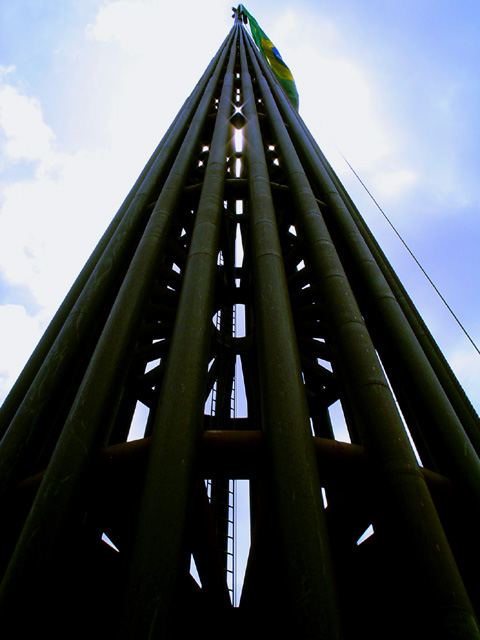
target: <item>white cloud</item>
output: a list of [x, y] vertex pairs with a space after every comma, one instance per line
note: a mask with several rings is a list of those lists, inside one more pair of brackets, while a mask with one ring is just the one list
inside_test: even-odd
[[[367, 65], [353, 56], [354, 48], [345, 40], [348, 29], [339, 28], [334, 20], [328, 18], [328, 11], [306, 14], [296, 8], [278, 13], [276, 21], [267, 32], [279, 48], [286, 63], [292, 70], [300, 96], [300, 113], [329, 159], [335, 159], [337, 148], [344, 156], [378, 199], [386, 203], [422, 191], [422, 203], [428, 193], [429, 202], [428, 209], [431, 216], [450, 215], [459, 208], [473, 206], [478, 200], [477, 189], [468, 188], [465, 172], [460, 170], [461, 159], [457, 154], [456, 140], [449, 139], [453, 106], [459, 103], [459, 80], [434, 94], [424, 93], [424, 100], [431, 99], [430, 120], [418, 137], [416, 121], [411, 122], [412, 115], [401, 101], [392, 105], [388, 77], [386, 85], [381, 63]], [[404, 76], [392, 78], [397, 92], [403, 91], [410, 98], [412, 91], [407, 81], [410, 77], [406, 72]], [[349, 170], [340, 163], [335, 167], [342, 177], [348, 175]], [[437, 132], [437, 139], [429, 138], [433, 131]], [[458, 133], [458, 122], [454, 127], [454, 132]], [[405, 113], [410, 119], [405, 122]]]
[[[108, 58], [108, 53], [114, 51], [114, 58], [105, 78], [107, 84], [114, 75], [114, 105], [104, 126], [117, 152], [138, 159], [138, 173], [163, 134], [190, 93], [226, 35], [226, 17], [230, 15], [230, 7], [221, 0], [206, 0], [198, 12], [198, 4], [190, 1], [179, 3], [160, 3], [155, 0], [118, 0], [100, 8], [96, 17], [86, 28], [86, 36], [90, 41], [104, 45], [103, 55]], [[209, 38], [202, 37], [202, 32], [209, 32]], [[189, 18], [198, 13], [194, 20]]]
[[[0, 93], [2, 97], [3, 163], [16, 179], [0, 182], [0, 272], [9, 284], [25, 284], [43, 307], [43, 318], [54, 311], [158, 141], [213, 56], [231, 25], [229, 5], [221, 0], [206, 0], [198, 11], [198, 2], [166, 3], [151, 0], [122, 0], [100, 4], [96, 17], [87, 28], [84, 43], [76, 43], [74, 99], [69, 99], [69, 112], [61, 128], [52, 120], [49, 128], [42, 115], [42, 105], [36, 97], [20, 89], [13, 68], [0, 69]], [[393, 113], [387, 112], [370, 71], [348, 52], [343, 31], [319, 13], [305, 15], [295, 10], [278, 11], [270, 28], [268, 21], [263, 24], [292, 70], [300, 93], [300, 113], [325, 153], [332, 139], [379, 199], [393, 198], [426, 184], [417, 155], [406, 163], [404, 151], [418, 148], [416, 139], [413, 145]], [[445, 172], [438, 171], [438, 158], [434, 156], [435, 170], [428, 163], [430, 180], [441, 180], [444, 189], [460, 191], [448, 176], [457, 176], [457, 166], [444, 154]], [[72, 153], [65, 153], [67, 129], [87, 133], [76, 137]], [[64, 97], [70, 95], [71, 87], [62, 87]], [[93, 136], [92, 131], [102, 131], [101, 141]], [[20, 175], [24, 163], [29, 173]], [[44, 97], [58, 103], [58, 96]], [[62, 51], [67, 60], [71, 51]], [[45, 113], [52, 114], [45, 102]]]
[[397, 169], [399, 170], [379, 172], [376, 176], [373, 187], [378, 196], [385, 200], [392, 198], [396, 198], [411, 190], [418, 182], [418, 175], [413, 171], [409, 169]]
[[37, 318], [29, 316], [22, 305], [2, 305], [0, 309], [0, 352], [2, 356], [0, 368], [0, 405], [10, 388], [21, 371], [24, 364], [32, 352], [41, 336], [43, 327]]
[[[352, 59], [345, 57], [341, 33], [332, 21], [288, 10], [280, 15], [273, 28], [270, 36], [275, 43], [281, 42], [281, 54], [292, 72], [300, 95], [300, 113], [320, 143], [337, 146], [357, 170], [367, 170], [393, 151], [394, 141], [388, 136], [375, 106], [376, 101], [372, 95], [372, 83], [365, 69]], [[301, 30], [302, 38], [297, 37]]]
[[[202, 27], [208, 25], [210, 34], [215, 33], [216, 29], [221, 29], [221, 38], [225, 36], [225, 17], [230, 8], [220, 0], [206, 0], [202, 3], [200, 13], [196, 2], [184, 2], [160, 3], [155, 0], [118, 0], [100, 8], [95, 20], [87, 26], [86, 33], [87, 37], [105, 43], [115, 43], [125, 50], [129, 56], [139, 56], [145, 60], [155, 53], [163, 55], [152, 60], [156, 72], [151, 81], [160, 78], [172, 68], [173, 74], [178, 74], [179, 68], [176, 64], [187, 62], [195, 65], [198, 51], [202, 57], [204, 49], [209, 47], [208, 42], [199, 40]], [[186, 14], [199, 13], [196, 19], [185, 19]], [[213, 41], [215, 51], [221, 41]], [[170, 64], [174, 58], [175, 65]]]
[[[157, 144], [226, 35], [226, 17], [230, 18], [230, 7], [221, 0], [207, 0], [198, 13], [198, 3], [161, 3], [148, 0], [136, 2], [121, 0], [100, 5], [95, 19], [87, 26], [83, 43], [75, 42], [75, 52], [63, 44], [63, 57], [75, 56], [72, 75], [65, 76], [59, 92], [68, 99], [68, 108], [65, 113], [58, 109], [58, 95], [43, 94], [43, 105], [32, 91], [27, 68], [25, 84], [14, 67], [0, 67], [0, 153], [4, 170], [0, 186], [0, 283], [4, 300], [18, 302], [15, 292], [20, 291], [27, 307], [16, 304], [0, 305], [0, 333], [9, 343], [1, 346], [0, 396], [5, 394], [77, 275]], [[46, 123], [43, 112], [54, 113], [62, 122]], [[198, 19], [185, 20], [185, 12], [198, 15]], [[92, 129], [103, 133], [101, 138], [90, 135]], [[180, 24], [181, 32], [173, 33], [171, 26]], [[209, 39], [198, 36], [208, 28]], [[53, 73], [53, 69], [45, 68], [45, 74]]]
[[[323, 57], [316, 53], [310, 45], [303, 45], [302, 56], [312, 60], [312, 67], [316, 69], [316, 77], [323, 79], [314, 92], [310, 89], [310, 95], [305, 95], [305, 101], [308, 105], [308, 118], [313, 117], [335, 144], [353, 165], [359, 169], [369, 168], [390, 152], [392, 143], [384, 134], [372, 106], [371, 92], [367, 78], [355, 64], [346, 60], [336, 60], [329, 57]], [[309, 80], [305, 76], [304, 83]]]
[[53, 132], [43, 121], [41, 105], [35, 98], [21, 93], [17, 88], [5, 82], [0, 87], [0, 95], [3, 99], [0, 120], [4, 134], [3, 146], [7, 151], [4, 155], [4, 164], [14, 164], [20, 160], [36, 160], [35, 166], [16, 176], [16, 180], [2, 183], [0, 218], [0, 271], [6, 283], [12, 285], [25, 284], [32, 293], [35, 300], [52, 314], [68, 288], [120, 203], [118, 181], [130, 180], [130, 175], [119, 163], [111, 151], [99, 149], [94, 150], [80, 149], [70, 155], [58, 150]]
[[33, 179], [9, 185], [3, 192], [4, 201], [0, 215], [0, 266], [7, 281], [14, 284], [27, 283], [35, 298], [41, 304], [54, 310], [113, 214], [116, 204], [115, 176], [108, 172], [108, 157], [100, 151], [92, 152], [80, 151], [73, 155], [50, 155], [40, 166]]
[[[180, 24], [186, 7], [178, 3], [164, 9], [156, 2], [127, 2], [122, 0], [100, 7], [96, 18], [88, 28], [81, 55], [76, 58], [76, 65], [84, 63], [85, 69], [77, 68], [72, 83], [82, 77], [82, 88], [60, 128], [63, 137], [46, 124], [41, 103], [35, 95], [23, 89], [15, 68], [0, 68], [0, 125], [4, 178], [0, 183], [0, 282], [6, 300], [13, 301], [9, 293], [18, 287], [30, 296], [27, 308], [16, 306], [0, 307], [2, 315], [2, 335], [25, 334], [37, 327], [44, 329], [143, 167], [146, 161], [225, 36], [225, 8], [209, 18], [205, 4], [201, 20], [209, 20], [220, 35], [207, 42], [203, 41], [195, 52], [184, 44], [195, 36], [198, 44], [198, 21], [188, 21], [178, 39], [178, 48], [172, 50], [172, 39], [161, 34], [172, 24]], [[68, 154], [65, 150], [70, 129], [85, 118], [84, 107], [93, 101], [101, 101], [95, 116], [105, 118], [96, 127], [111, 134], [102, 138], [102, 147], [88, 136]], [[12, 381], [11, 371], [19, 372], [18, 361], [26, 360], [40, 334], [39, 328], [34, 341], [25, 349], [2, 350], [3, 368], [2, 381]], [[101, 106], [104, 96], [112, 90], [113, 94], [110, 113]], [[91, 65], [96, 55], [102, 62], [92, 70]], [[175, 64], [164, 64], [173, 57], [177, 57]], [[118, 47], [112, 56], [111, 47]]]
[[36, 160], [49, 153], [54, 137], [52, 130], [44, 123], [40, 104], [36, 99], [23, 95], [14, 87], [4, 83], [0, 88], [0, 128], [3, 132], [4, 139], [2, 153], [12, 160]]
[[145, 54], [146, 49], [156, 48], [162, 41], [159, 33], [160, 27], [169, 18], [168, 14], [173, 10], [168, 4], [164, 7], [150, 2], [133, 2], [129, 0], [119, 0], [100, 8], [95, 20], [87, 28], [87, 36], [102, 42], [116, 42], [131, 54]]

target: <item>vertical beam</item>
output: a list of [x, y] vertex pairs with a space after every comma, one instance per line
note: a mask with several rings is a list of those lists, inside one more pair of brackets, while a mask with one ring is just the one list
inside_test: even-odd
[[480, 455], [480, 420], [474, 409], [453, 372], [415, 306], [383, 252], [340, 183], [337, 188], [341, 189], [343, 199], [366, 243], [373, 255], [423, 350], [433, 370], [449, 399], [468, 436], [478, 455]]
[[[309, 248], [310, 261], [325, 302], [345, 384], [353, 407], [359, 418], [359, 426], [364, 443], [368, 445], [376, 476], [378, 526], [375, 530], [384, 543], [384, 550], [401, 583], [412, 589], [408, 601], [410, 616], [406, 626], [418, 624], [417, 617], [424, 632], [435, 629], [435, 633], [442, 631], [445, 638], [476, 638], [480, 636], [477, 621], [422, 474], [419, 469], [379, 361], [313, 193], [271, 91], [271, 86], [278, 102], [284, 105], [288, 101], [272, 80], [268, 84], [264, 75], [271, 76], [260, 55], [250, 46], [253, 66], [259, 81], [268, 116], [280, 148], [285, 171], [289, 180], [303, 238]], [[336, 214], [341, 215], [332, 184], [327, 194]], [[349, 231], [344, 230], [345, 241]]]
[[[413, 331], [449, 399], [477, 453], [480, 454], [480, 420], [474, 409], [434, 339], [390, 264], [385, 255], [348, 194], [325, 157], [315, 140], [302, 121], [298, 119], [299, 124], [308, 140], [309, 145], [316, 155], [336, 188], [363, 238], [375, 259]], [[307, 154], [307, 164], [310, 159]]]
[[480, 510], [480, 460], [435, 373], [374, 258], [360, 233], [327, 170], [328, 162], [320, 159], [309, 139], [305, 134], [305, 128], [298, 115], [272, 81], [272, 88], [283, 117], [305, 163], [309, 179], [327, 203], [328, 223], [336, 226], [343, 239], [343, 249], [348, 251], [357, 276], [362, 282], [362, 289], [368, 297], [370, 313], [377, 317], [387, 338], [384, 342], [396, 363], [403, 371], [403, 380], [425, 416], [423, 423], [428, 432], [427, 436], [442, 450], [442, 456], [448, 463], [440, 470], [455, 479], [463, 487], [471, 502], [472, 509]]
[[[284, 556], [280, 560], [284, 566], [286, 574], [284, 589], [288, 592], [289, 609], [286, 618], [301, 638], [341, 638], [341, 625], [319, 480], [293, 322], [288, 295], [288, 291], [264, 151], [252, 83], [248, 67], [243, 36], [241, 43], [241, 73], [245, 116], [247, 121], [245, 128], [245, 140], [250, 202], [252, 256], [254, 267], [255, 306], [261, 387], [261, 401], [262, 419], [268, 449], [269, 469], [275, 496], [275, 508], [278, 515], [278, 534]], [[257, 83], [261, 79], [257, 69]]]
[[[105, 307], [106, 300], [110, 299], [118, 286], [118, 281], [129, 260], [145, 224], [148, 213], [145, 208], [156, 198], [167, 173], [171, 166], [211, 75], [212, 70], [226, 50], [229, 42], [227, 38], [204, 75], [179, 117], [177, 125], [162, 145], [162, 153], [158, 155], [121, 218], [109, 231], [114, 231], [112, 237], [105, 236], [101, 246], [102, 253], [88, 279], [78, 296], [76, 291], [60, 318], [55, 330], [42, 345], [41, 352], [21, 386], [23, 390], [35, 373], [35, 378], [24, 397], [0, 444], [0, 453], [3, 463], [0, 469], [0, 497], [15, 479], [29, 449], [30, 442], [36, 433], [45, 431], [46, 425], [42, 425], [43, 410], [49, 402], [55, 401], [57, 390], [61, 385], [62, 380], [69, 376], [83, 350], [88, 337]], [[16, 410], [20, 397], [16, 390], [11, 410]], [[10, 421], [11, 415], [10, 409], [5, 417]], [[104, 249], [103, 244], [108, 240], [108, 245]]]
[[[39, 342], [35, 350], [0, 408], [0, 438], [3, 436], [22, 401], [43, 363], [96, 266], [107, 247], [121, 221], [129, 210], [132, 203], [141, 188], [148, 191], [149, 187], [145, 186], [144, 182], [153, 167], [164, 162], [159, 154], [167, 155], [171, 158], [178, 148], [209, 79], [217, 58], [215, 55], [192, 93], [187, 99], [147, 163], [113, 219], [84, 266]], [[226, 45], [227, 38], [220, 49]], [[169, 155], [168, 147], [172, 148]]]
[[[63, 542], [70, 537], [71, 529], [80, 529], [82, 512], [77, 502], [82, 502], [88, 483], [89, 474], [99, 448], [107, 439], [108, 412], [111, 406], [116, 406], [114, 399], [121, 381], [125, 364], [129, 356], [152, 284], [168, 238], [168, 231], [177, 207], [187, 175], [197, 152], [200, 138], [229, 49], [226, 45], [217, 57], [215, 67], [166, 182], [153, 211], [124, 280], [76, 398], [58, 441], [57, 445], [0, 587], [0, 605], [3, 616], [15, 613], [14, 603], [19, 601], [20, 594], [39, 582], [43, 573], [54, 573], [61, 570], [59, 554]], [[33, 594], [23, 594], [30, 603]], [[45, 592], [42, 597], [47, 598], [50, 594]]]
[[[150, 457], [147, 470], [125, 602], [125, 618], [122, 630], [124, 638], [172, 637], [174, 624], [179, 622], [172, 619], [180, 584], [188, 575], [189, 553], [185, 546], [185, 531], [204, 412], [206, 378], [214, 307], [214, 289], [223, 205], [227, 143], [231, 132], [230, 118], [232, 110], [233, 76], [238, 28], [234, 26], [234, 40], [231, 46], [227, 70], [224, 79], [212, 141], [198, 210], [164, 379], [154, 424]], [[229, 603], [219, 603], [220, 608]]]

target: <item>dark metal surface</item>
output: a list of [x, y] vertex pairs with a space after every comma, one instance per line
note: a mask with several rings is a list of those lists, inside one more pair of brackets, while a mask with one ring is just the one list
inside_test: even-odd
[[[0, 491], [3, 520], [0, 532], [0, 621], [5, 628], [16, 626], [16, 637], [170, 638], [206, 634], [213, 638], [296, 636], [300, 638], [478, 638], [478, 517], [480, 492], [479, 419], [397, 277], [347, 193], [252, 42], [237, 12], [234, 27], [162, 140], [76, 282], [0, 412]], [[228, 577], [232, 559], [231, 480], [248, 481], [250, 500], [245, 519], [252, 540], [239, 604]], [[342, 413], [351, 443], [338, 439], [338, 410]], [[372, 536], [356, 543], [371, 524]], [[238, 147], [233, 138], [240, 129], [243, 142]]]
[[[402, 589], [415, 576], [409, 597], [412, 610], [414, 600], [424, 600], [417, 613], [426, 611], [431, 623], [423, 622], [426, 631], [435, 618], [436, 628], [449, 629], [455, 638], [477, 632], [475, 617], [434, 505], [422, 478], [406, 433], [396, 409], [366, 327], [362, 327], [362, 316], [346, 278], [313, 195], [306, 180], [301, 185], [303, 170], [283, 122], [264, 81], [260, 80], [265, 101], [277, 115], [271, 119], [291, 180], [292, 189], [298, 189], [298, 215], [302, 223], [313, 269], [325, 298], [326, 313], [331, 315], [334, 337], [339, 354], [339, 361], [352, 409], [356, 415], [360, 438], [368, 447], [378, 472], [378, 531], [384, 525], [391, 544], [397, 539], [395, 558], [385, 555], [385, 562], [391, 562]], [[450, 446], [450, 456], [455, 456], [455, 448], [464, 465], [455, 464], [456, 474], [468, 477], [475, 487], [472, 493], [476, 493], [479, 484], [475, 482], [479, 461], [449, 404], [438, 379], [434, 375], [410, 328], [366, 246], [360, 242], [357, 229], [350, 221], [346, 206], [319, 162], [309, 177], [322, 188], [318, 195], [327, 202], [327, 214], [341, 229], [338, 242], [340, 252], [348, 249], [357, 257], [353, 265], [356, 274], [364, 276], [363, 289], [376, 306], [373, 313], [388, 337], [384, 344], [399, 346], [395, 351], [395, 367], [405, 366], [404, 380], [411, 390], [422, 397], [424, 404], [417, 406], [417, 413], [421, 414], [425, 403], [432, 409], [428, 419], [436, 425], [437, 438], [443, 433]], [[289, 114], [289, 124], [293, 127], [297, 114], [286, 104], [277, 88], [277, 100]], [[420, 415], [425, 429], [432, 426]], [[297, 145], [302, 148], [301, 137], [296, 136]], [[257, 65], [264, 63], [257, 55]]]
[[266, 438], [269, 484], [275, 497], [278, 536], [283, 553], [285, 580], [282, 586], [290, 603], [292, 620], [288, 622], [305, 638], [317, 637], [319, 628], [324, 629], [326, 637], [336, 638], [340, 636], [339, 612], [323, 509], [323, 503], [314, 454], [305, 389], [303, 382], [283, 260], [262, 137], [255, 107], [255, 98], [248, 68], [243, 40], [240, 46], [242, 88], [246, 121], [245, 136], [248, 145], [247, 170], [249, 181], [249, 198], [255, 303], [258, 341], [262, 423]]
[[[203, 425], [206, 379], [211, 333], [210, 329], [214, 312], [215, 276], [219, 242], [219, 230], [223, 206], [226, 147], [231, 132], [229, 126], [233, 87], [233, 72], [237, 34], [237, 27], [230, 50], [227, 68], [223, 76], [223, 86], [218, 105], [218, 114], [209, 152], [201, 196], [197, 212], [169, 356], [153, 430], [152, 442], [130, 572], [129, 585], [125, 602], [124, 636], [134, 638], [152, 633], [164, 634], [173, 633], [174, 623], [170, 618], [173, 607], [172, 600], [178, 596], [178, 578], [188, 570], [189, 556], [185, 543], [188, 506], [192, 499], [195, 466], [199, 439]], [[156, 594], [155, 600], [150, 597], [152, 592]]]

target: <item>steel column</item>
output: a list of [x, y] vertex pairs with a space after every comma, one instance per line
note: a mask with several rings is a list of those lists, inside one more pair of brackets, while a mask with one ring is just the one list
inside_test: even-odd
[[[10, 609], [9, 602], [17, 597], [17, 589], [23, 591], [29, 583], [33, 584], [41, 571], [54, 571], [57, 565], [51, 561], [61, 536], [69, 536], [68, 523], [73, 502], [78, 500], [79, 487], [86, 485], [86, 478], [99, 445], [105, 442], [108, 423], [106, 412], [124, 368], [124, 363], [130, 354], [132, 345], [156, 271], [156, 267], [163, 254], [168, 231], [180, 197], [186, 173], [195, 157], [201, 132], [216, 89], [229, 47], [225, 46], [216, 60], [215, 70], [209, 79], [182, 145], [149, 220], [132, 262], [125, 277], [74, 404], [60, 436], [57, 446], [0, 587], [0, 597], [4, 616]], [[94, 298], [97, 304], [103, 299]]]
[[160, 637], [171, 637], [175, 623], [172, 617], [174, 602], [181, 584], [188, 574], [189, 553], [185, 546], [185, 536], [188, 508], [192, 495], [195, 468], [204, 412], [206, 377], [212, 325], [215, 279], [221, 219], [224, 212], [223, 201], [227, 143], [232, 133], [230, 118], [232, 113], [233, 73], [239, 27], [234, 27], [234, 39], [230, 49], [228, 68], [224, 76], [217, 117], [192, 239], [170, 352], [153, 430], [151, 450], [144, 488], [125, 604], [125, 620], [122, 626], [122, 638], [150, 638], [153, 632]]
[[[255, 302], [259, 355], [262, 418], [266, 439], [272, 487], [275, 495], [275, 508], [278, 513], [278, 534], [284, 554], [279, 562], [285, 563], [286, 584], [291, 610], [284, 613], [302, 638], [317, 638], [320, 630], [324, 638], [341, 638], [341, 626], [323, 510], [323, 503], [314, 454], [307, 404], [303, 385], [286, 281], [261, 133], [255, 107], [256, 103], [248, 68], [243, 36], [241, 44], [241, 72], [244, 107], [246, 120], [245, 131], [255, 289]], [[257, 71], [257, 82], [261, 81]]]
[[[0, 623], [22, 636], [79, 637], [166, 638], [197, 634], [214, 638], [295, 634], [304, 639], [442, 637], [449, 640], [480, 637], [473, 606], [480, 607], [476, 518], [480, 499], [479, 421], [415, 308], [345, 190], [243, 27], [241, 5], [233, 28], [155, 152], [77, 280], [2, 409], [0, 429], [6, 432], [0, 445], [1, 547]], [[251, 500], [245, 520], [250, 529], [251, 545], [239, 606], [231, 605], [221, 538], [227, 531], [216, 524], [215, 502], [233, 479], [248, 479]], [[242, 376], [234, 370], [237, 359], [242, 364], [246, 399], [239, 418], [230, 398]], [[334, 403], [340, 400], [352, 443], [340, 443]], [[245, 336], [235, 336], [233, 306], [245, 305]], [[421, 451], [424, 468], [419, 467], [409, 437], [408, 428]], [[234, 127], [243, 129], [243, 149], [233, 147]], [[208, 500], [205, 479], [217, 483]], [[188, 562], [194, 557], [199, 580]]]
[[[28, 450], [29, 443], [42, 426], [39, 422], [42, 416], [42, 408], [55, 397], [57, 389], [63, 378], [71, 374], [70, 370], [84, 350], [86, 341], [106, 303], [119, 285], [119, 279], [129, 260], [146, 222], [146, 207], [154, 200], [160, 189], [166, 173], [170, 168], [200, 99], [211, 74], [206, 73], [179, 118], [178, 126], [174, 128], [162, 146], [163, 151], [156, 159], [126, 210], [89, 278], [64, 322], [52, 346], [45, 357], [34, 379], [0, 444], [0, 454], [4, 460], [0, 473], [0, 497], [18, 475], [18, 468]], [[207, 71], [211, 70], [228, 48], [228, 37]]]
[[452, 474], [466, 488], [477, 509], [480, 504], [480, 460], [456, 415], [430, 364], [378, 266], [371, 254], [322, 162], [305, 135], [300, 119], [277, 88], [273, 87], [279, 105], [308, 170], [308, 176], [328, 203], [326, 216], [330, 208], [329, 224], [336, 226], [343, 238], [342, 246], [349, 252], [359, 278], [362, 278], [364, 294], [368, 296], [372, 312], [382, 323], [382, 329], [387, 337], [384, 348], [390, 348], [398, 367], [400, 362], [404, 371], [403, 382], [407, 384], [413, 397], [419, 397], [417, 406], [428, 412], [429, 419], [424, 421], [424, 429], [435, 423], [435, 432], [430, 431], [430, 437], [441, 441], [442, 455], [448, 462], [448, 468], [440, 468], [443, 473]]
[[[343, 378], [349, 393], [349, 400], [358, 417], [363, 441], [369, 448], [378, 478], [376, 482], [380, 490], [377, 505], [378, 529], [381, 534], [383, 526], [391, 542], [396, 541], [396, 558], [390, 554], [389, 560], [408, 585], [412, 576], [416, 576], [414, 588], [418, 599], [424, 592], [424, 605], [419, 607], [417, 615], [423, 614], [422, 629], [444, 628], [446, 638], [479, 637], [477, 621], [423, 477], [419, 469], [371, 341], [312, 191], [266, 80], [260, 69], [267, 67], [259, 54], [250, 47], [254, 54], [252, 59], [272, 127], [279, 145], [294, 198], [303, 239], [308, 244], [310, 260], [330, 318]], [[345, 208], [332, 186], [326, 197], [338, 216]], [[276, 98], [279, 103], [288, 102], [277, 86]], [[345, 240], [360, 234], [344, 228]], [[375, 290], [378, 278], [369, 285]], [[418, 624], [417, 620], [409, 618], [410, 625]], [[387, 499], [388, 505], [381, 505]]]
[[300, 121], [304, 133], [330, 178], [341, 196], [346, 207], [351, 215], [383, 274], [422, 348], [449, 399], [477, 453], [480, 453], [480, 420], [428, 329], [419, 314], [416, 308], [371, 232], [368, 228], [354, 204], [305, 125]]

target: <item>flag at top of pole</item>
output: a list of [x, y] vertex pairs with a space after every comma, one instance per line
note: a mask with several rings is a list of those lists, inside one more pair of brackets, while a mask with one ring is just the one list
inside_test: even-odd
[[262, 54], [266, 60], [295, 108], [298, 110], [299, 104], [299, 98], [295, 83], [291, 71], [284, 62], [278, 50], [258, 24], [258, 23], [241, 3], [235, 11], [247, 18], [253, 39]]

